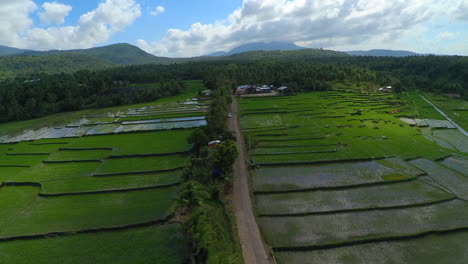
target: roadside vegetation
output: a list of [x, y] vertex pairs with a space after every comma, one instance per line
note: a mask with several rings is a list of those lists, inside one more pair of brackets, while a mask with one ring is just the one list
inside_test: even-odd
[[[232, 166], [238, 154], [233, 135], [227, 132], [226, 122], [231, 98], [229, 90], [221, 85], [214, 92], [207, 118], [207, 126], [194, 130], [188, 139], [193, 145], [193, 151], [189, 167], [185, 170], [184, 177], [187, 181], [181, 188], [178, 200], [178, 208], [186, 214], [188, 231], [192, 240], [193, 252], [197, 263], [206, 263], [210, 264], [223, 263], [243, 263], [243, 259], [236, 228], [229, 208], [225, 205], [223, 196], [228, 194], [232, 180]], [[221, 142], [213, 148], [207, 148], [210, 140], [217, 140]]]

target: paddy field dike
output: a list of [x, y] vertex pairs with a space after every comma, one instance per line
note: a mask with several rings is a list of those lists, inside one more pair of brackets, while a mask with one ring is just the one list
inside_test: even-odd
[[183, 94], [144, 104], [62, 114], [30, 121], [0, 124], [0, 263], [184, 263], [189, 257], [188, 241], [183, 227], [174, 215], [173, 207], [182, 178], [182, 170], [187, 166], [191, 145], [186, 141], [193, 129], [206, 124], [205, 116], [209, 102], [196, 99], [198, 91], [205, 89], [201, 81], [189, 81]]
[[[251, 160], [251, 187], [257, 219], [263, 238], [271, 250], [277, 263], [463, 263], [468, 257], [464, 244], [468, 239], [468, 139], [415, 92], [398, 97], [392, 94], [370, 94], [329, 91], [285, 96], [257, 98], [237, 98], [240, 109], [240, 122], [245, 140], [245, 146]], [[457, 106], [455, 113], [463, 113], [465, 107]], [[440, 99], [435, 103], [443, 105], [445, 101]]]

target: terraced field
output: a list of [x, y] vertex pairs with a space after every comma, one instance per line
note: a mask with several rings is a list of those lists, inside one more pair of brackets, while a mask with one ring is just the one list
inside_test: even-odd
[[466, 242], [468, 226], [468, 196], [468, 152], [464, 147], [468, 140], [449, 123], [424, 105], [415, 122], [408, 121], [417, 118], [401, 111], [402, 105], [399, 99], [390, 94], [364, 94], [337, 92], [317, 92], [285, 97], [253, 98], [237, 99], [241, 109], [240, 120], [252, 164], [251, 180], [259, 226], [264, 238], [272, 249], [277, 263], [435, 263], [465, 263], [467, 258], [465, 248], [459, 244]]
[[[188, 152], [191, 147], [186, 141], [193, 128], [205, 125], [206, 102], [192, 99], [198, 90], [203, 89], [201, 82], [190, 82], [184, 95], [164, 99], [144, 105], [130, 106], [126, 110], [120, 107], [117, 112], [97, 110], [98, 114], [68, 120], [63, 124], [22, 129], [5, 129], [9, 124], [0, 126], [0, 241], [0, 263], [185, 263], [188, 257], [187, 240], [181, 224], [174, 220], [172, 208], [182, 177], [182, 172], [188, 161]], [[22, 124], [14, 123], [12, 126], [23, 128]]]

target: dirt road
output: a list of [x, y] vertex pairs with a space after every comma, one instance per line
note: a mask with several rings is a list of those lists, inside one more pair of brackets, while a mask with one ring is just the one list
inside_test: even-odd
[[239, 124], [237, 103], [235, 98], [233, 96], [233, 102], [231, 108], [232, 117], [229, 121], [229, 126], [231, 130], [235, 132], [237, 139], [237, 143], [239, 151], [239, 156], [234, 165], [234, 171], [235, 179], [233, 185], [233, 204], [240, 241], [242, 248], [245, 264], [269, 264], [273, 262], [267, 251], [265, 244], [264, 244], [257, 225], [253, 211], [252, 203], [250, 195], [249, 182], [249, 176], [247, 166], [247, 162], [248, 158], [245, 150], [244, 141]]

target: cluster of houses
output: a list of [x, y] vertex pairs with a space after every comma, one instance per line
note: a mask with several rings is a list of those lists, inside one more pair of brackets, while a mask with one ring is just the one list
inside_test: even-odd
[[275, 93], [273, 92], [279, 93], [283, 93], [289, 88], [285, 86], [277, 87], [273, 85], [254, 86], [252, 85], [241, 85], [243, 86], [238, 86], [235, 93], [238, 95], [247, 94], [254, 94], [271, 93]]

